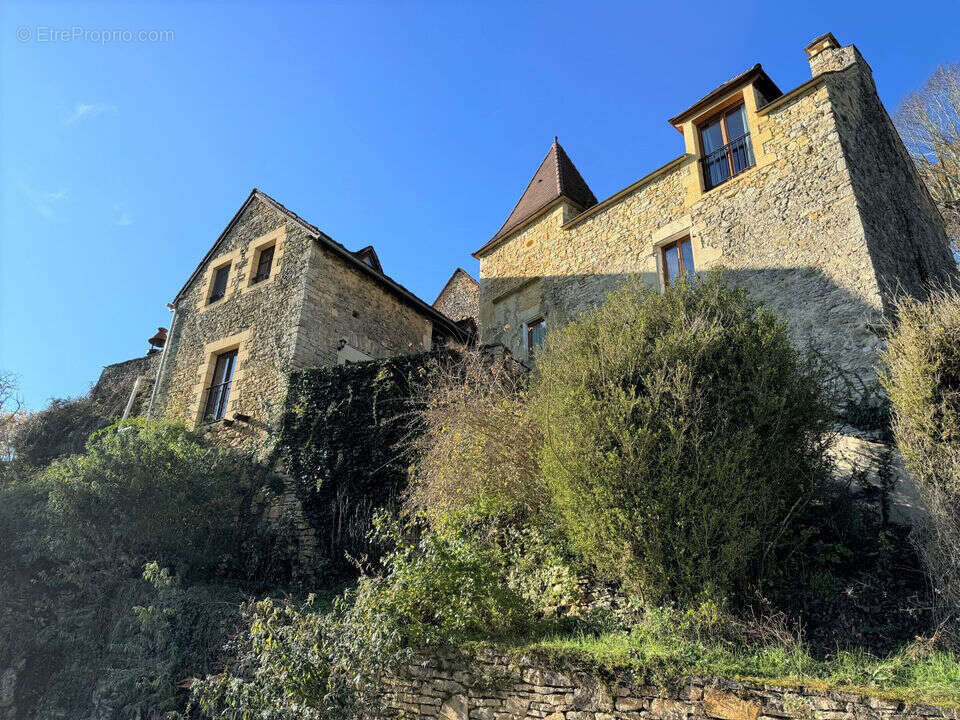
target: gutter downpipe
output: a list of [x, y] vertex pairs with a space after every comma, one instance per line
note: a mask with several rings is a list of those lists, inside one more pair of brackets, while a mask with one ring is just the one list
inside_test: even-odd
[[164, 367], [170, 345], [172, 341], [177, 317], [177, 312], [175, 307], [172, 303], [168, 303], [166, 308], [173, 313], [171, 320], [168, 336], [163, 348], [152, 390], [151, 397], [146, 416], [147, 419], [151, 419], [155, 403], [159, 388], [161, 374]]

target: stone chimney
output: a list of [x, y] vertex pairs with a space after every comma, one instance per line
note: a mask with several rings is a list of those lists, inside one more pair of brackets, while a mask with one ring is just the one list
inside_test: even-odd
[[842, 70], [859, 62], [869, 71], [869, 67], [854, 45], [850, 45], [842, 47], [831, 32], [820, 36], [807, 45], [805, 49], [811, 69], [811, 73], [814, 78], [822, 73]]

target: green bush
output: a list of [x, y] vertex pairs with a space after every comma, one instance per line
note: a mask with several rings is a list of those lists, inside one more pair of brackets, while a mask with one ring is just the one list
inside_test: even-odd
[[954, 634], [960, 636], [960, 464], [960, 295], [955, 290], [936, 293], [926, 302], [904, 298], [897, 306], [897, 323], [883, 355], [884, 369], [880, 379], [893, 405], [893, 432], [906, 464], [915, 476], [927, 511], [922, 543], [924, 560], [934, 596], [935, 609], [939, 620], [949, 622]]
[[557, 512], [572, 548], [604, 578], [619, 581], [651, 603], [668, 598], [688, 600], [706, 593], [724, 596], [765, 578], [776, 546], [788, 541], [796, 509], [808, 501], [824, 474], [824, 448], [830, 415], [815, 374], [791, 345], [784, 323], [748, 301], [745, 291], [729, 289], [718, 272], [692, 286], [680, 284], [662, 295], [636, 281], [610, 295], [603, 305], [549, 336], [537, 360], [530, 401], [543, 438], [542, 467]]
[[27, 415], [18, 423], [12, 435], [12, 448], [16, 463], [33, 469], [42, 468], [57, 458], [83, 452], [88, 438], [92, 433], [109, 425], [118, 419], [118, 415], [103, 403], [89, 396], [73, 399], [52, 399], [47, 408]]
[[85, 454], [62, 459], [37, 474], [15, 473], [0, 481], [0, 667], [20, 667], [15, 686], [17, 710], [23, 717], [153, 717], [176, 708], [184, 698], [176, 684], [189, 675], [211, 672], [220, 646], [237, 625], [239, 602], [264, 581], [284, 582], [282, 549], [275, 546], [253, 500], [266, 492], [264, 473], [245, 459], [222, 449], [210, 448], [182, 426], [140, 420], [111, 426], [90, 438]]

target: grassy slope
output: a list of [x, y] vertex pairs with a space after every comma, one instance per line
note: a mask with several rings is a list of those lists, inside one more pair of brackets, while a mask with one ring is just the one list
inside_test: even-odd
[[960, 657], [953, 653], [930, 652], [919, 657], [907, 651], [885, 658], [879, 658], [868, 653], [841, 652], [828, 659], [815, 659], [801, 647], [773, 646], [746, 651], [741, 648], [675, 638], [646, 638], [626, 633], [615, 633], [598, 636], [553, 637], [530, 643], [509, 645], [511, 653], [534, 653], [558, 660], [568, 660], [578, 665], [606, 670], [626, 670], [638, 672], [654, 683], [670, 684], [690, 675], [709, 675], [759, 681], [768, 684], [835, 689], [912, 703], [960, 706]]

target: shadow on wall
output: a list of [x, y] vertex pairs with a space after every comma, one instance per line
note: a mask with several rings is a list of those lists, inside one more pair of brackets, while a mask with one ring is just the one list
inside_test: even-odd
[[[730, 285], [747, 288], [752, 298], [787, 321], [796, 344], [801, 349], [813, 349], [846, 375], [868, 386], [874, 385], [884, 318], [878, 307], [866, 303], [863, 295], [837, 284], [819, 269], [812, 267], [801, 267], [749, 269], [724, 269], [724, 278]], [[548, 328], [565, 324], [601, 302], [607, 294], [635, 276], [654, 288], [660, 285], [656, 272], [610, 274], [491, 278], [481, 279], [481, 321], [484, 343], [501, 343], [519, 357], [525, 354], [524, 324], [542, 317], [546, 318]]]

